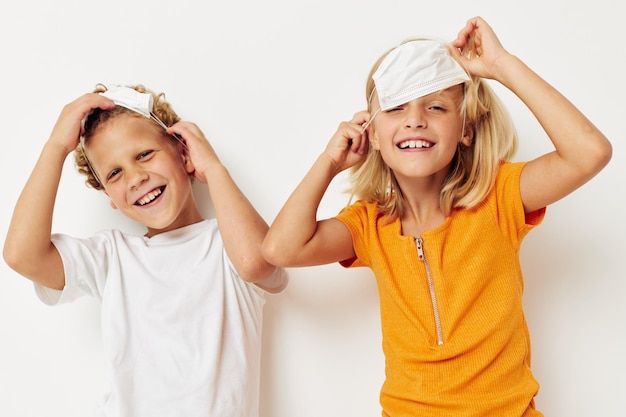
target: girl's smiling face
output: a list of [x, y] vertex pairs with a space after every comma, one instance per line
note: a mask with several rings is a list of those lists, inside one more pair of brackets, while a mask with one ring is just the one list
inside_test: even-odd
[[112, 207], [118, 209], [126, 216], [146, 226], [148, 230], [147, 237], [198, 222], [201, 218], [193, 199], [190, 175], [193, 171], [193, 166], [182, 150], [182, 146], [169, 137], [161, 128], [149, 119], [138, 116], [123, 114], [103, 124], [90, 140], [87, 147], [88, 155], [103, 184], [105, 193], [109, 196]]
[[447, 175], [459, 142], [469, 145], [472, 139], [471, 134], [464, 135], [461, 108], [463, 97], [463, 84], [458, 85], [415, 99], [409, 102], [377, 114], [370, 127], [370, 138], [372, 147], [380, 152], [384, 161], [394, 172], [399, 181], [404, 178], [423, 178], [438, 174]]

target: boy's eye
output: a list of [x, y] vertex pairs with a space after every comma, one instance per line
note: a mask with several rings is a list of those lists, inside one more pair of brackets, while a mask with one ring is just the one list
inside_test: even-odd
[[115, 177], [122, 171], [119, 169], [115, 169], [110, 172], [106, 178], [108, 182], [112, 180], [116, 178]]

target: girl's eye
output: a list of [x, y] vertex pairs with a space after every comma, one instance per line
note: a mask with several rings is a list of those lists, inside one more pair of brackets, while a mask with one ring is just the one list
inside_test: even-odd
[[152, 150], [148, 150], [143, 152], [142, 152], [137, 156], [137, 160], [145, 159], [154, 153], [153, 152]]
[[396, 106], [398, 107], [394, 107], [385, 111], [387, 113], [389, 113], [403, 110], [403, 107], [401, 106]]

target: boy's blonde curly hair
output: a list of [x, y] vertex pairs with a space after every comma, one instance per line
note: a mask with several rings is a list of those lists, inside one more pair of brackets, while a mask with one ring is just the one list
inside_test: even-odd
[[[85, 118], [82, 135], [86, 146], [97, 130], [109, 121], [123, 114], [135, 117], [144, 117], [136, 112], [120, 106], [117, 106], [111, 110], [95, 109]], [[180, 121], [180, 118], [165, 99], [164, 93], [156, 93], [141, 85], [127, 86], [141, 93], [147, 93], [153, 95], [153, 104], [152, 113], [163, 122], [166, 126], [170, 126]], [[86, 177], [85, 183], [90, 187], [99, 190], [103, 190], [103, 186], [93, 173], [87, 160], [82, 147], [79, 144], [74, 151], [74, 160], [77, 171]], [[107, 91], [107, 87], [102, 84], [97, 84], [93, 93], [101, 93]]]

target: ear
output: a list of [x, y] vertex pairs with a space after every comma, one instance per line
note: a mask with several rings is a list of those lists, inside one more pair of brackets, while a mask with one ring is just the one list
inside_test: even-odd
[[181, 157], [182, 159], [183, 164], [187, 173], [188, 174], [192, 174], [195, 170], [195, 168], [192, 162], [188, 152], [188, 149], [181, 144], [179, 144]]
[[474, 129], [473, 125], [466, 125], [464, 129], [463, 135], [460, 141], [462, 144], [468, 147], [472, 145], [474, 138]]
[[375, 150], [380, 151], [380, 145], [378, 137], [376, 132], [373, 126], [370, 124], [367, 129], [368, 139], [369, 137], [370, 146]]

